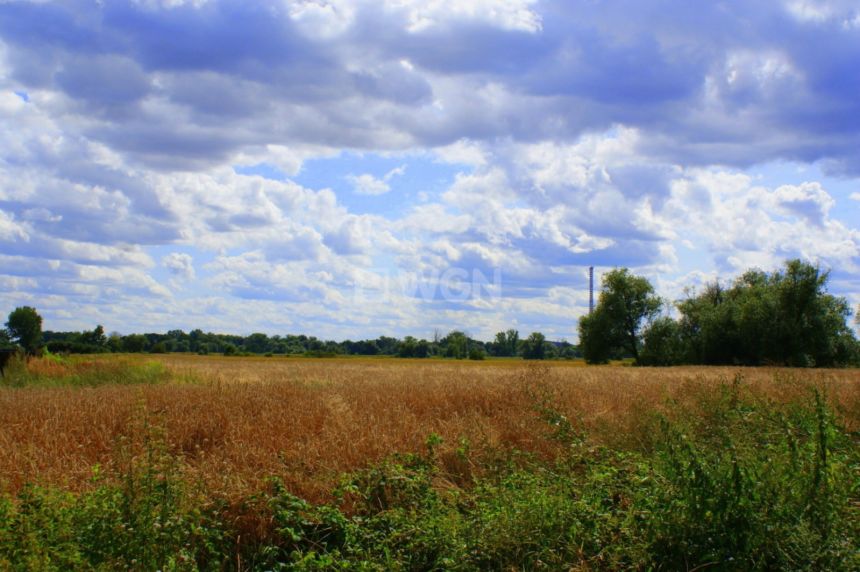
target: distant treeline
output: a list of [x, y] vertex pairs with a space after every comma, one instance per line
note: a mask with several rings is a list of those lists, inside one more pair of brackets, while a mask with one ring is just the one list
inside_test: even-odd
[[41, 318], [33, 307], [18, 307], [10, 314], [5, 330], [0, 330], [0, 348], [17, 346], [32, 354], [44, 347], [55, 353], [147, 352], [218, 353], [226, 355], [300, 355], [324, 357], [342, 355], [376, 355], [418, 358], [442, 357], [479, 360], [488, 356], [533, 359], [571, 359], [583, 356], [589, 364], [627, 358], [640, 365], [710, 364], [715, 365], [782, 365], [808, 367], [860, 365], [860, 344], [848, 322], [851, 312], [847, 299], [827, 293], [829, 273], [801, 260], [789, 260], [782, 269], [770, 273], [755, 269], [747, 271], [727, 287], [717, 280], [671, 304], [657, 295], [649, 281], [622, 268], [604, 274], [598, 302], [593, 312], [579, 319], [579, 346], [564, 341], [550, 342], [538, 331], [523, 339], [515, 328], [500, 332], [489, 342], [473, 339], [461, 330], [434, 335], [432, 340], [382, 336], [375, 339], [337, 342], [304, 335], [272, 335], [257, 332], [246, 336], [210, 333], [200, 330], [122, 335], [114, 333], [107, 336], [102, 326], [83, 332], [41, 332]]
[[226, 355], [298, 355], [328, 357], [340, 355], [391, 356], [414, 358], [444, 357], [460, 359], [483, 359], [487, 356], [508, 357], [520, 356], [529, 359], [562, 359], [579, 357], [577, 347], [567, 342], [548, 342], [541, 333], [533, 333], [525, 339], [520, 339], [518, 331], [512, 329], [498, 334], [493, 342], [486, 342], [474, 339], [459, 331], [453, 331], [444, 336], [436, 335], [433, 340], [419, 339], [409, 336], [402, 339], [385, 336], [367, 340], [337, 342], [304, 335], [269, 335], [262, 333], [255, 333], [245, 336], [211, 333], [196, 329], [187, 333], [181, 330], [171, 330], [164, 334], [153, 333], [122, 335], [115, 333], [107, 335], [101, 325], [92, 330], [80, 332], [61, 332], [45, 331], [42, 335], [43, 344], [51, 353], [172, 353], [176, 352], [201, 354], [220, 353]]

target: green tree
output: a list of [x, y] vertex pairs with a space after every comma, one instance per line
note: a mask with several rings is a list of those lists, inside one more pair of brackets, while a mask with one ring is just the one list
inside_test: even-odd
[[742, 364], [757, 365], [771, 363], [799, 366], [829, 366], [852, 363], [857, 359], [857, 342], [846, 322], [850, 312], [846, 299], [827, 294], [826, 286], [830, 275], [817, 267], [799, 260], [788, 260], [782, 270], [769, 273], [758, 270], [748, 270], [726, 290], [716, 283], [708, 285], [701, 294], [687, 298], [677, 304], [681, 317], [679, 325], [685, 348], [685, 361], [692, 363], [715, 364]]
[[14, 309], [9, 315], [6, 327], [11, 337], [29, 354], [35, 354], [40, 345], [42, 334], [42, 318], [33, 307], [25, 306]]
[[469, 340], [465, 333], [458, 331], [452, 331], [444, 338], [440, 342], [445, 348], [445, 356], [460, 359], [465, 359], [468, 355], [468, 348]]
[[590, 364], [596, 364], [607, 363], [612, 355], [616, 350], [610, 342], [611, 331], [609, 320], [610, 316], [605, 312], [596, 311], [581, 317], [579, 323], [579, 347], [585, 361]]
[[611, 270], [602, 278], [602, 287], [597, 304], [592, 314], [581, 319], [579, 325], [580, 343], [587, 362], [592, 363], [605, 362], [614, 351], [621, 350], [632, 356], [638, 363], [642, 329], [659, 313], [662, 304], [661, 300], [655, 295], [653, 287], [646, 278], [633, 275], [625, 268]]
[[146, 336], [142, 334], [131, 334], [122, 338], [122, 347], [125, 352], [136, 353], [142, 352], [149, 346], [149, 342]]
[[410, 336], [406, 336], [403, 341], [399, 343], [397, 356], [407, 358], [415, 357], [417, 348], [417, 341], [414, 337]]
[[117, 332], [112, 332], [107, 339], [107, 346], [110, 351], [114, 353], [122, 352], [122, 336]]
[[517, 354], [519, 342], [519, 332], [514, 329], [509, 329], [505, 332], [498, 332], [495, 337], [495, 341], [491, 344], [495, 355], [504, 357], [513, 356]]
[[539, 332], [533, 332], [523, 341], [522, 348], [522, 355], [525, 360], [541, 360], [546, 358], [545, 336]]
[[667, 316], [654, 320], [643, 333], [643, 346], [639, 357], [641, 365], [662, 366], [678, 365], [684, 361], [684, 345], [679, 324], [671, 318]]
[[[736, 303], [737, 291], [724, 289], [717, 281], [706, 285], [702, 293], [696, 297], [689, 293], [687, 298], [675, 304], [682, 315], [679, 322], [680, 335], [684, 343], [684, 362], [700, 364], [712, 364], [731, 363], [743, 350], [739, 322], [740, 314]], [[744, 278], [751, 285], [761, 282], [760, 278], [749, 272]]]
[[416, 344], [415, 351], [415, 357], [420, 358], [425, 358], [429, 357], [431, 350], [430, 343], [426, 340], [422, 339]]
[[774, 347], [782, 350], [781, 355], [776, 355], [778, 361], [795, 366], [825, 365], [830, 366], [839, 362], [840, 340], [847, 336], [853, 336], [846, 324], [851, 309], [845, 299], [832, 296], [825, 291], [830, 272], [822, 272], [819, 267], [795, 259], [786, 262], [784, 271], [775, 274], [772, 280], [780, 326], [777, 331], [777, 343]]
[[13, 345], [8, 333], [6, 330], [0, 330], [0, 349], [3, 349], [11, 347]]
[[270, 344], [268, 336], [264, 333], [253, 333], [245, 339], [244, 347], [246, 351], [259, 354], [267, 352], [270, 348]]
[[106, 347], [108, 340], [102, 325], [98, 325], [93, 331], [82, 332], [80, 339], [81, 343], [99, 347]]

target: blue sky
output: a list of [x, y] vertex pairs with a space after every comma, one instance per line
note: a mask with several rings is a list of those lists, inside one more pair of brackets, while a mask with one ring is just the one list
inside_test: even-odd
[[702, 1], [544, 0], [291, 0], [251, 2], [205, 0], [0, 2], [0, 309], [35, 304], [50, 330], [91, 329], [96, 323], [121, 333], [199, 328], [228, 333], [304, 333], [335, 339], [412, 335], [423, 337], [457, 328], [486, 339], [509, 326], [575, 342], [577, 320], [587, 309], [587, 270], [626, 266], [648, 277], [668, 301], [714, 278], [727, 282], [747, 268], [776, 269], [786, 258], [801, 257], [832, 271], [831, 290], [860, 305], [860, 6], [849, 0]]

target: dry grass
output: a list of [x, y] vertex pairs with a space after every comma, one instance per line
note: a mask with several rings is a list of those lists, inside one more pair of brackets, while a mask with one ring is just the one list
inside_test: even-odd
[[739, 372], [745, 377], [744, 388], [765, 400], [807, 399], [810, 385], [823, 386], [849, 430], [860, 431], [860, 370], [797, 371], [768, 369], [583, 367], [568, 363], [529, 365], [517, 361], [443, 362], [434, 360], [231, 358], [168, 355], [160, 357], [174, 381], [158, 385], [0, 389], [0, 489], [13, 492], [27, 482], [51, 483], [77, 490], [88, 486], [92, 466], [117, 464], [141, 439], [147, 427], [160, 428], [170, 449], [185, 458], [189, 478], [198, 478], [217, 491], [239, 496], [258, 488], [266, 477], [279, 475], [291, 491], [310, 500], [323, 500], [342, 472], [364, 467], [392, 453], [419, 450], [430, 433], [442, 435], [450, 452], [465, 438], [477, 454], [495, 455], [512, 447], [551, 456], [554, 445], [542, 437], [549, 430], [534, 409], [538, 399], [546, 398], [598, 442], [631, 449], [648, 447], [650, 415], [659, 411], [672, 413], [672, 403], [682, 402], [691, 410], [707, 408], [707, 399]]

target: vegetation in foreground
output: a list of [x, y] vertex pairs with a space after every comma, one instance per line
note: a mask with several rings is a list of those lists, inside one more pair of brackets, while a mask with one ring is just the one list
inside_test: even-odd
[[[111, 461], [91, 467], [88, 486], [74, 492], [58, 484], [26, 485], [6, 493], [0, 501], [0, 570], [566, 570], [570, 569], [639, 570], [856, 570], [860, 564], [860, 445], [856, 428], [838, 403], [824, 394], [826, 385], [776, 377], [770, 383], [786, 392], [777, 400], [739, 376], [713, 384], [690, 383], [663, 407], [634, 412], [638, 438], [613, 443], [595, 436], [600, 425], [584, 419], [586, 411], [571, 411], [564, 384], [553, 384], [547, 370], [532, 369], [512, 383], [526, 386], [517, 394], [495, 394], [499, 408], [530, 422], [531, 441], [487, 444], [467, 435], [429, 433], [424, 445], [342, 473], [327, 500], [308, 501], [274, 472], [257, 490], [228, 495], [193, 468], [205, 451], [178, 446], [167, 418], [144, 409], [135, 414], [131, 430], [115, 443]], [[83, 388], [6, 388], [17, 397], [61, 391], [66, 399]], [[306, 393], [298, 407], [309, 407], [317, 399], [329, 399], [325, 385]], [[151, 386], [153, 391], [183, 389], [173, 384]], [[359, 427], [353, 424], [348, 430], [360, 440]], [[103, 389], [130, 392], [134, 386]], [[630, 380], [630, 392], [643, 389]], [[264, 425], [259, 435], [276, 429]], [[488, 392], [499, 389], [488, 380]], [[615, 419], [615, 431], [626, 426]], [[264, 395], [267, 385], [254, 385]], [[362, 389], [377, 392], [377, 384]], [[212, 394], [219, 386], [204, 386]]]

